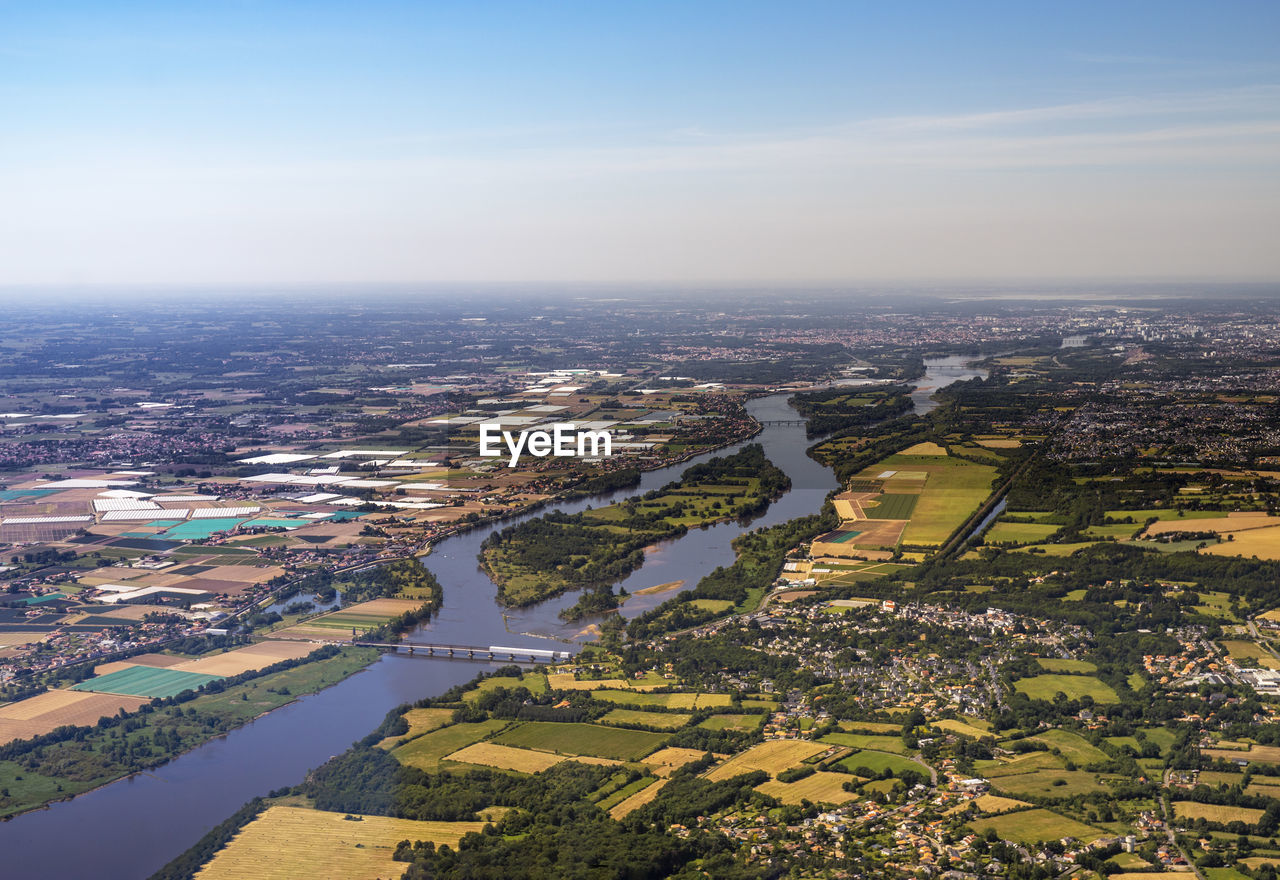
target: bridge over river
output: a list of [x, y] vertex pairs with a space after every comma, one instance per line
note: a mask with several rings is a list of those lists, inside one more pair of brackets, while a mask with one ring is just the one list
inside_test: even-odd
[[567, 650], [549, 650], [524, 647], [459, 645], [447, 644], [412, 642], [386, 643], [363, 641], [354, 641], [356, 646], [390, 649], [409, 656], [465, 660], [494, 661], [507, 661], [519, 663], [545, 663], [569, 660], [573, 653]]

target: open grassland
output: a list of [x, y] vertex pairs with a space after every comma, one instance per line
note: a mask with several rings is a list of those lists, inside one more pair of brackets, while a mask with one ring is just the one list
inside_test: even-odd
[[1270, 668], [1280, 668], [1280, 661], [1275, 656], [1255, 642], [1240, 640], [1224, 640], [1220, 643], [1234, 661], [1240, 662], [1244, 661], [1244, 665], [1255, 665]]
[[667, 739], [664, 734], [581, 723], [531, 721], [515, 725], [495, 738], [495, 742], [516, 747], [554, 752], [558, 754], [575, 756], [584, 755], [623, 761], [637, 760], [657, 749]]
[[869, 750], [856, 753], [837, 762], [843, 767], [853, 773], [865, 776], [875, 776], [888, 769], [895, 774], [911, 771], [928, 777], [928, 770], [922, 765], [902, 755]]
[[799, 804], [805, 800], [818, 804], [842, 804], [857, 798], [857, 792], [846, 791], [843, 787], [845, 783], [855, 783], [861, 780], [848, 774], [820, 771], [795, 782], [784, 783], [774, 779], [757, 786], [756, 791], [776, 798], [786, 804]]
[[599, 723], [611, 725], [632, 725], [654, 727], [666, 730], [673, 730], [685, 726], [692, 716], [681, 713], [668, 713], [620, 708], [612, 710], [599, 719]]
[[728, 694], [683, 693], [648, 693], [629, 690], [602, 689], [591, 691], [592, 699], [628, 706], [650, 707], [655, 706], [666, 708], [688, 710], [706, 708], [728, 707], [732, 701]]
[[450, 725], [422, 735], [392, 750], [391, 754], [403, 764], [434, 772], [444, 757], [485, 738], [507, 726], [508, 722], [495, 719], [479, 722]]
[[736, 775], [762, 769], [774, 778], [779, 773], [802, 763], [806, 759], [827, 750], [825, 746], [812, 742], [800, 740], [771, 740], [751, 747], [712, 769], [707, 775], [708, 780], [717, 781], [730, 778]]
[[1036, 662], [1042, 668], [1049, 672], [1058, 673], [1073, 673], [1080, 674], [1097, 672], [1097, 667], [1094, 663], [1083, 660], [1052, 658], [1037, 658]]
[[1056, 770], [1045, 769], [1033, 772], [1002, 776], [991, 780], [994, 787], [1004, 794], [1016, 797], [1063, 798], [1107, 790], [1095, 774], [1082, 771]]
[[407, 711], [403, 716], [409, 725], [409, 730], [404, 734], [385, 738], [378, 744], [379, 748], [388, 749], [402, 744], [409, 739], [445, 726], [452, 721], [454, 710], [445, 708], [415, 708]]
[[905, 456], [937, 456], [944, 457], [949, 454], [946, 448], [934, 442], [927, 441], [915, 444], [899, 452], [898, 455]]
[[1017, 843], [1028, 844], [1070, 837], [1086, 842], [1090, 842], [1104, 835], [1103, 831], [1046, 809], [1035, 809], [974, 820], [969, 826], [980, 835], [993, 828], [1000, 838]]
[[1113, 704], [1118, 703], [1118, 696], [1112, 688], [1100, 680], [1090, 676], [1062, 674], [1045, 674], [1015, 681], [1015, 689], [1033, 699], [1047, 700], [1051, 701], [1058, 692], [1065, 693], [1070, 700], [1089, 695], [1096, 703]]
[[837, 725], [845, 732], [880, 734], [899, 735], [903, 726], [899, 723], [868, 721], [862, 721], [840, 720]]
[[983, 762], [978, 765], [983, 776], [992, 779], [1015, 775], [1024, 774], [1045, 769], [1051, 769], [1058, 770], [1063, 769], [1064, 765], [1061, 759], [1047, 752], [1032, 752], [1006, 760], [1002, 759], [994, 763]]
[[482, 831], [484, 822], [428, 822], [364, 815], [354, 822], [341, 814], [275, 804], [247, 825], [195, 875], [200, 880], [284, 880], [301, 877], [370, 880], [400, 876], [406, 865], [391, 858], [399, 842], [406, 839], [456, 847], [463, 834]]
[[607, 759], [584, 756], [566, 757], [546, 752], [508, 746], [490, 742], [479, 742], [466, 747], [445, 757], [445, 761], [469, 764], [528, 773], [540, 772], [567, 760], [596, 764], [609, 765], [618, 763]]
[[466, 692], [464, 699], [469, 702], [478, 699], [483, 695], [498, 688], [504, 688], [513, 689], [523, 687], [529, 690], [531, 694], [538, 696], [546, 693], [548, 689], [547, 676], [539, 673], [528, 673], [521, 676], [491, 676], [483, 679], [475, 689]]
[[1236, 820], [1249, 825], [1255, 825], [1265, 812], [1261, 809], [1200, 803], [1191, 801], [1173, 801], [1174, 816], [1193, 820], [1201, 818], [1211, 822], [1227, 824]]
[[1105, 762], [1110, 760], [1109, 756], [1078, 734], [1064, 730], [1054, 729], [1033, 737], [1032, 740], [1044, 743], [1052, 749], [1057, 748], [1066, 759], [1078, 765], [1086, 765], [1098, 762]]
[[736, 715], [724, 714], [711, 716], [699, 723], [698, 727], [711, 730], [754, 730], [759, 728], [763, 725], [766, 716], [762, 714], [746, 715]]

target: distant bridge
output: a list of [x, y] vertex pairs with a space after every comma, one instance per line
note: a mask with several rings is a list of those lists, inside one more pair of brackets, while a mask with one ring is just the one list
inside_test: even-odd
[[521, 647], [459, 645], [403, 642], [397, 643], [382, 643], [363, 641], [357, 641], [352, 643], [357, 646], [389, 649], [412, 656], [465, 660], [494, 661], [505, 661], [519, 663], [546, 663], [571, 659], [572, 653], [566, 650], [550, 650]]
[[807, 420], [798, 418], [796, 419], [778, 419], [756, 420], [763, 426], [804, 426]]

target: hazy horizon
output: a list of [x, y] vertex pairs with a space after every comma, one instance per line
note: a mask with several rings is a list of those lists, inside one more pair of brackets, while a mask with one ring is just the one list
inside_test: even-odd
[[718, 3], [580, 4], [232, 4], [213, 7], [58, 2], [7, 10], [0, 36], [0, 107], [9, 123], [0, 151], [0, 287], [137, 285], [546, 284], [782, 285], [1265, 282], [1280, 276], [1280, 68], [1273, 43], [1280, 7], [1261, 1], [1225, 5], [1084, 3], [1058, 8], [1021, 4]]

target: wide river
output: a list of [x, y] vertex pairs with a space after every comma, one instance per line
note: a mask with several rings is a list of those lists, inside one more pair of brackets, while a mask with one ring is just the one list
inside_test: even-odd
[[[307, 772], [369, 733], [392, 707], [440, 693], [500, 664], [406, 657], [388, 654], [361, 672], [318, 694], [307, 696], [159, 767], [0, 824], [0, 877], [92, 877], [101, 880], [140, 880], [176, 856], [252, 797], [300, 782]], [[436, 618], [413, 633], [410, 640], [464, 644], [551, 648], [581, 632], [584, 623], [565, 625], [557, 613], [577, 600], [573, 593], [528, 609], [506, 610], [495, 602], [495, 586], [476, 565], [480, 544], [492, 531], [519, 520], [511, 520], [444, 540], [425, 561], [445, 588], [444, 605]], [[832, 473], [805, 455], [809, 442], [801, 425], [771, 425], [750, 441], [762, 444], [768, 457], [791, 477], [792, 489], [749, 523], [730, 522], [695, 530], [652, 551], [640, 569], [621, 583], [630, 592], [679, 580], [689, 587], [715, 568], [733, 562], [732, 540], [744, 531], [814, 513], [836, 484]], [[926, 372], [913, 399], [918, 413], [934, 408], [929, 394], [952, 382], [986, 374], [967, 366], [961, 356], [926, 361]], [[681, 464], [645, 474], [638, 487], [558, 506], [567, 513], [604, 504], [671, 483], [688, 465], [725, 452], [721, 450]], [[782, 394], [751, 400], [747, 410], [760, 421], [797, 418]], [[631, 597], [622, 612], [632, 617], [671, 595], [652, 595]]]

